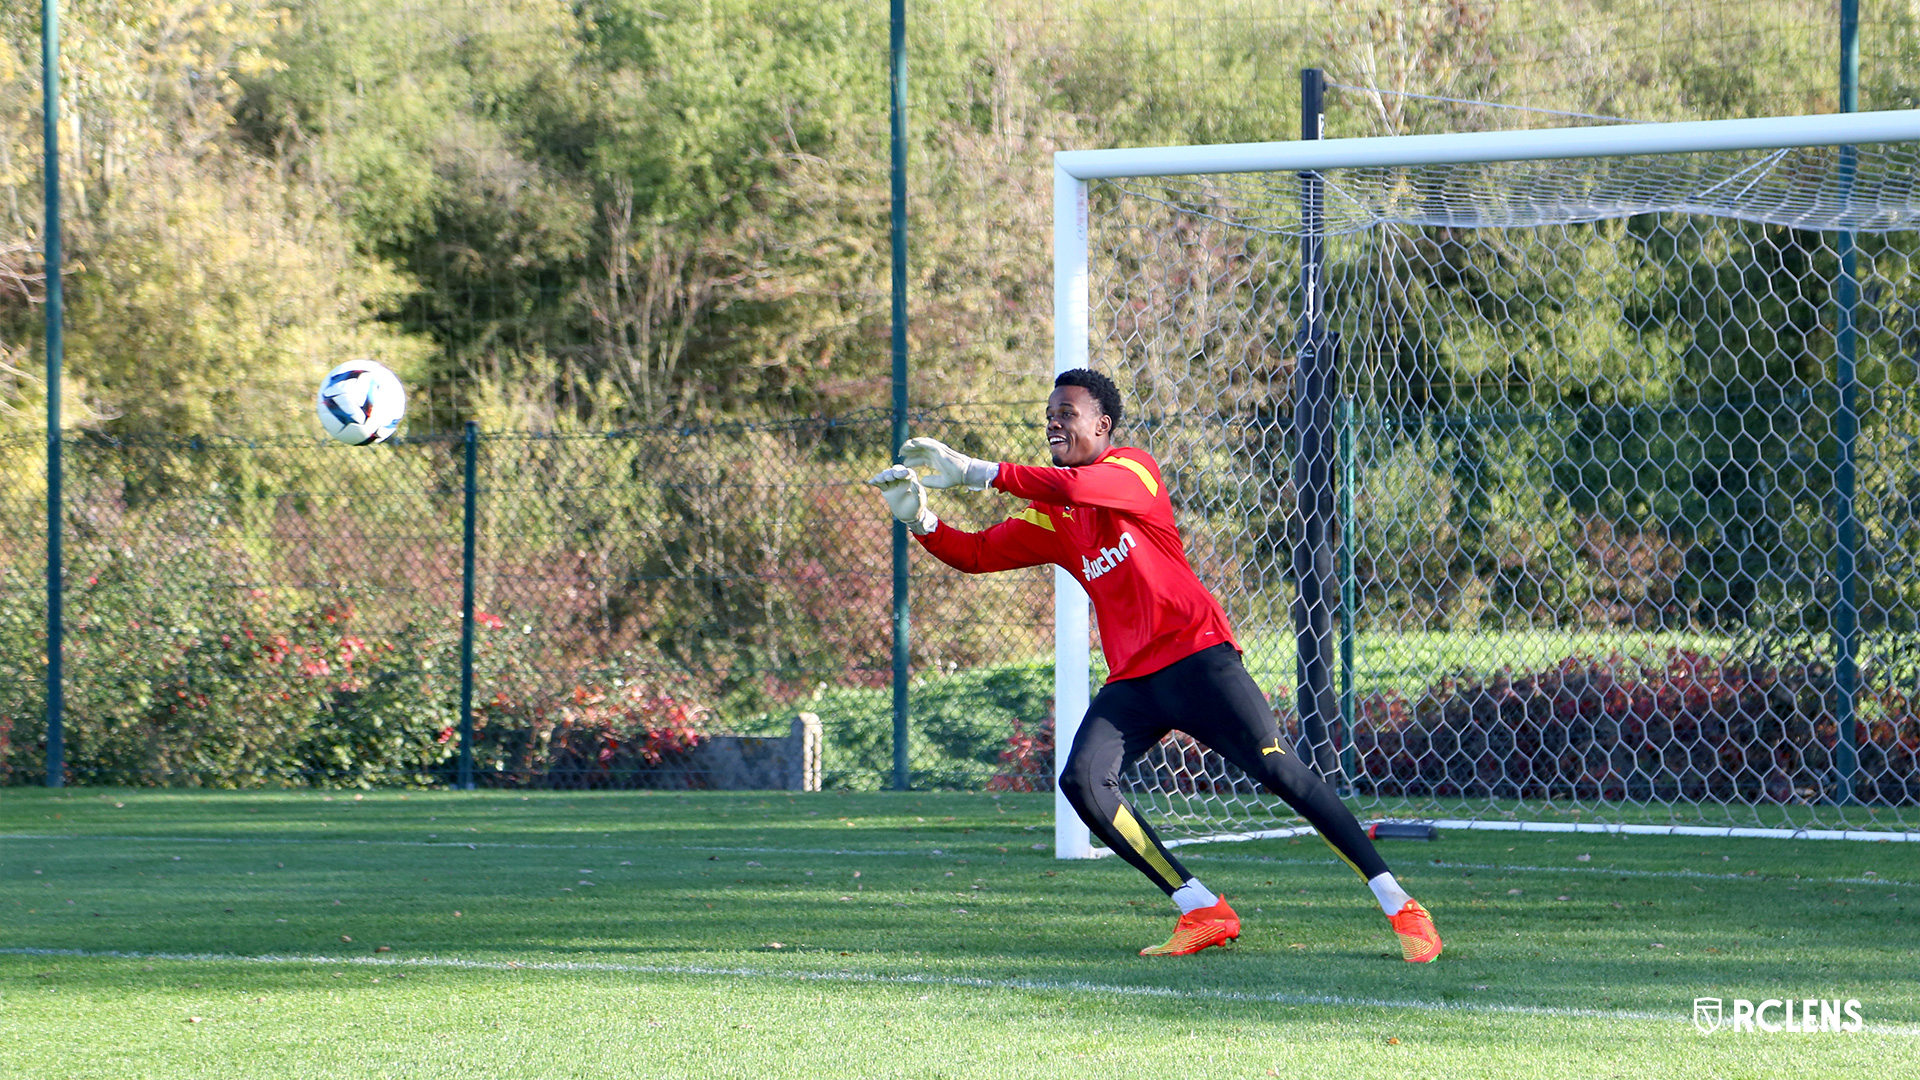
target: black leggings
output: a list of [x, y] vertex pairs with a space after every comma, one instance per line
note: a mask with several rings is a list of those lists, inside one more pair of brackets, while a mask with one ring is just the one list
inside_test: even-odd
[[1171, 895], [1190, 875], [1120, 795], [1120, 774], [1176, 727], [1215, 751], [1293, 807], [1364, 880], [1389, 870], [1360, 824], [1331, 788], [1285, 745], [1268, 704], [1232, 646], [1221, 643], [1146, 676], [1108, 683], [1095, 697], [1077, 733], [1060, 778], [1061, 789], [1090, 830], [1112, 850]]

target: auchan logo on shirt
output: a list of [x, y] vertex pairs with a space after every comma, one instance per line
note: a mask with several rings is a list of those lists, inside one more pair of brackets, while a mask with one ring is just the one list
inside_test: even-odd
[[1102, 547], [1097, 558], [1089, 559], [1083, 555], [1083, 579], [1089, 582], [1111, 571], [1127, 558], [1130, 551], [1137, 546], [1137, 542], [1130, 532], [1123, 532], [1114, 547]]

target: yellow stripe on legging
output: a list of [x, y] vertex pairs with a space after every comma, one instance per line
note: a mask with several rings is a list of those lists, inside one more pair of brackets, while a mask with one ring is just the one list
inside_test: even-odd
[[1323, 841], [1347, 865], [1364, 881], [1368, 880], [1367, 875], [1350, 859], [1336, 847], [1322, 834]]
[[1124, 803], [1116, 811], [1113, 822], [1114, 826], [1138, 854], [1158, 872], [1170, 888], [1179, 888], [1184, 884], [1158, 848], [1150, 842], [1143, 828]]

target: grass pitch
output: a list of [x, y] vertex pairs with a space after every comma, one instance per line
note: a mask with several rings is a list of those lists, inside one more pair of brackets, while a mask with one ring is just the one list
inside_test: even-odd
[[[73, 1077], [1168, 1077], [1748, 1077], [1920, 1074], [1920, 851], [1913, 845], [1455, 833], [1383, 849], [1410, 889], [1434, 911], [1448, 950], [1436, 965], [1406, 965], [1366, 889], [1313, 839], [1183, 849], [1190, 866], [1242, 912], [1240, 943], [1182, 959], [1136, 956], [1171, 930], [1171, 906], [1117, 860], [1064, 864], [1051, 859], [1051, 795], [392, 792], [217, 793], [0, 789], [0, 1076]], [[1691, 1023], [1693, 998], [1859, 998], [1863, 1034], [1699, 1034]]]

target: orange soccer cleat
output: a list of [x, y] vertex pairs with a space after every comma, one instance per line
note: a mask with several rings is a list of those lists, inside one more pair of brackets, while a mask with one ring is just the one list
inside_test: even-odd
[[1396, 915], [1389, 916], [1389, 921], [1400, 940], [1404, 959], [1409, 962], [1418, 963], [1431, 962], [1441, 954], [1442, 943], [1429, 913], [1416, 901], [1409, 899]]
[[1240, 933], [1240, 923], [1237, 915], [1223, 898], [1212, 906], [1191, 911], [1181, 916], [1171, 937], [1165, 944], [1141, 949], [1140, 956], [1186, 955], [1236, 939]]

